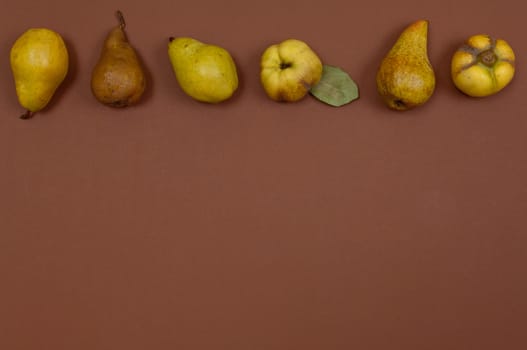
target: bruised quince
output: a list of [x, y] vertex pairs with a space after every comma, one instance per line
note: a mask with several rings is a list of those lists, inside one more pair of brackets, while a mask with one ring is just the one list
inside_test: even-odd
[[456, 87], [465, 94], [474, 97], [482, 97], [492, 95], [500, 91], [511, 82], [515, 71], [515, 56], [513, 50], [507, 42], [501, 39], [496, 39], [488, 35], [481, 34], [472, 36], [454, 53], [451, 63], [451, 77]]

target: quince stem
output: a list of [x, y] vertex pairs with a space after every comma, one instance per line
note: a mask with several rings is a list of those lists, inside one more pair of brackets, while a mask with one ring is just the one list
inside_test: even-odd
[[493, 66], [497, 59], [497, 58], [493, 51], [491, 50], [487, 50], [482, 52], [478, 55], [481, 62], [486, 65], [486, 66], [491, 67]]

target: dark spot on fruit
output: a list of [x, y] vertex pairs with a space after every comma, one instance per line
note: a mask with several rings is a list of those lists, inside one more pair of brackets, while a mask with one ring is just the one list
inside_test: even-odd
[[394, 103], [397, 108], [405, 108], [406, 106], [406, 105], [403, 100], [399, 99], [395, 99], [397, 100], [394, 100]]

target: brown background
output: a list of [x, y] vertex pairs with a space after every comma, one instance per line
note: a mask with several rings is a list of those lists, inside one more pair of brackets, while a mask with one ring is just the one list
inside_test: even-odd
[[[526, 349], [527, 287], [525, 270], [527, 265], [527, 108], [525, 94], [525, 8], [520, 1], [333, 1], [167, 1], [125, 2], [94, 0], [90, 2], [17, 0], [9, 2], [0, 13], [0, 349], [10, 349]], [[259, 57], [267, 46], [291, 37], [307, 41], [326, 63], [344, 67], [360, 86], [361, 99], [337, 110], [309, 98], [290, 106], [268, 100], [258, 82]], [[48, 109], [27, 122], [17, 119], [22, 112], [16, 98], [8, 58], [12, 43], [27, 27], [47, 26], [63, 34], [71, 53], [71, 71]], [[381, 58], [407, 24], [421, 18], [430, 19], [429, 54], [437, 74], [437, 91], [427, 105], [406, 113], [391, 112], [379, 101], [373, 79]], [[220, 105], [199, 104], [183, 94], [175, 81], [166, 53], [168, 36], [190, 36], [228, 48], [237, 62], [242, 83], [234, 99]], [[139, 106], [117, 111], [98, 104], [90, 93], [89, 78], [107, 31], [115, 25], [114, 11], [119, 8], [125, 13], [129, 38], [141, 56], [150, 76], [148, 94]], [[487, 99], [471, 99], [456, 91], [449, 78], [451, 53], [469, 35], [485, 33], [508, 40], [517, 55], [517, 76], [503, 92]]]

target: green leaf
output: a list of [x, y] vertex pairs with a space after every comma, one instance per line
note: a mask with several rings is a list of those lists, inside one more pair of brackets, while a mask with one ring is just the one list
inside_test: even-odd
[[359, 93], [357, 84], [353, 81], [347, 73], [340, 68], [328, 65], [324, 65], [323, 68], [322, 76], [318, 84], [317, 84], [310, 89], [310, 93], [319, 100], [334, 107], [339, 107], [359, 98]]

